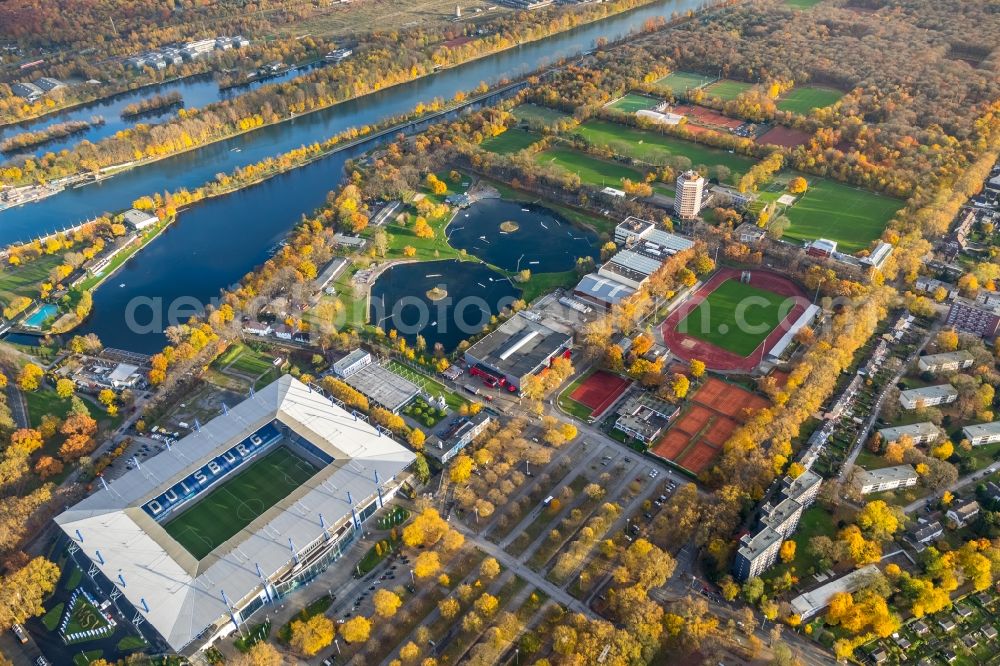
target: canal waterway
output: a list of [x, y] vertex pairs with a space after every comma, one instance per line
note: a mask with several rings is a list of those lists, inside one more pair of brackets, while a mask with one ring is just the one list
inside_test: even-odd
[[122, 118], [121, 113], [126, 106], [160, 95], [166, 95], [176, 92], [181, 95], [184, 107], [189, 109], [202, 107], [208, 104], [239, 95], [265, 84], [290, 80], [312, 69], [316, 65], [290, 69], [274, 77], [254, 81], [232, 88], [221, 90], [212, 74], [198, 75], [147, 86], [83, 104], [38, 118], [0, 127], [0, 140], [28, 131], [39, 131], [56, 124], [72, 121], [83, 121], [90, 122], [97, 116], [102, 117], [105, 123], [93, 125], [88, 129], [64, 138], [24, 149], [2, 154], [2, 160], [28, 156], [37, 156], [70, 148], [84, 139], [93, 143], [140, 123], [147, 124], [160, 123], [175, 115], [178, 107], [174, 106], [140, 115]]
[[[701, 5], [695, 0], [666, 0], [651, 5], [492, 55], [316, 112], [135, 168], [98, 183], [70, 189], [46, 199], [0, 212], [0, 244], [22, 241], [90, 219], [104, 212], [123, 208], [141, 196], [182, 187], [194, 188], [223, 173], [334, 135], [347, 128], [373, 124], [383, 119], [408, 113], [420, 103], [434, 98], [451, 99], [456, 92], [472, 90], [482, 82], [493, 84], [505, 78], [512, 79], [558, 61], [592, 49], [599, 38], [615, 40], [641, 28], [648, 19], [659, 17], [669, 18], [675, 12], [682, 14]], [[288, 218], [295, 221], [303, 211], [297, 211]]]
[[[181, 322], [265, 260], [271, 250], [303, 216], [318, 208], [342, 178], [344, 161], [373, 147], [365, 144], [312, 163], [225, 197], [204, 201], [182, 212], [175, 223], [95, 291], [93, 313], [80, 332], [97, 334], [106, 345], [147, 353], [159, 350], [165, 343], [164, 329], [171, 323]], [[123, 208], [141, 195], [201, 185], [218, 174], [330, 136], [350, 127], [369, 124], [410, 111], [418, 103], [435, 97], [450, 98], [455, 92], [517, 76], [592, 48], [597, 38], [617, 39], [642, 26], [647, 19], [698, 8], [693, 0], [669, 0], [460, 66], [408, 83], [136, 169], [97, 184], [68, 190], [47, 200], [0, 212], [0, 244], [24, 239], [87, 219], [104, 211]], [[423, 336], [431, 346], [438, 341], [450, 347], [458, 342], [454, 332]]]

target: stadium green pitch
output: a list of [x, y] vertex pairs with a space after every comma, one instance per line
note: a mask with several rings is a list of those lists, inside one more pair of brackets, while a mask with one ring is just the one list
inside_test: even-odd
[[677, 332], [708, 342], [721, 348], [744, 357], [752, 353], [781, 322], [782, 304], [787, 297], [731, 279], [725, 281], [713, 291], [677, 325]]
[[163, 524], [166, 532], [199, 561], [305, 482], [318, 471], [316, 467], [284, 446], [280, 446], [248, 466], [200, 499], [190, 508]]

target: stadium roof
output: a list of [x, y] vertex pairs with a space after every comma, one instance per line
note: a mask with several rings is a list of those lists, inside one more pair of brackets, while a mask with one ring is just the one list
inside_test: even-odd
[[[414, 461], [413, 453], [287, 374], [176, 443], [170, 450], [162, 452], [59, 515], [55, 521], [172, 647], [178, 652], [229, 612], [222, 593], [235, 605], [261, 589], [256, 565], [269, 577], [294, 565], [289, 541], [300, 551], [325, 535], [318, 515], [322, 513], [329, 531], [350, 518], [352, 507], [347, 498], [349, 491], [357, 504], [376, 494], [375, 472], [384, 485]], [[228, 540], [198, 561], [143, 510], [142, 505], [275, 419], [335, 460]]]

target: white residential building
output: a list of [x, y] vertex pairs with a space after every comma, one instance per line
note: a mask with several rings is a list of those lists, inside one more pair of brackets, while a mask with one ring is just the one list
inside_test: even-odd
[[1000, 442], [1000, 421], [973, 425], [963, 428], [963, 436], [974, 446], [982, 445]]
[[958, 397], [958, 391], [950, 384], [943, 384], [902, 391], [899, 398], [900, 402], [904, 409], [911, 410], [921, 407], [927, 407], [953, 403]]
[[878, 431], [883, 440], [886, 444], [897, 442], [902, 436], [909, 436], [912, 440], [914, 444], [927, 444], [937, 442], [943, 434], [943, 431], [933, 423], [928, 421], [908, 425], [886, 428], [882, 429]]
[[862, 470], [858, 477], [858, 484], [862, 494], [888, 491], [912, 486], [917, 483], [918, 476], [914, 468], [910, 464], [872, 470]]
[[920, 371], [925, 372], [937, 373], [942, 372], [952, 372], [971, 367], [974, 362], [974, 357], [970, 352], [963, 350], [923, 356], [918, 359], [918, 367]]

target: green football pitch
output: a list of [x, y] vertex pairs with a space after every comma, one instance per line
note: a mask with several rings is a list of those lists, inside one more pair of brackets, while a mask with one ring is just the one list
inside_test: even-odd
[[835, 103], [843, 96], [842, 92], [830, 88], [807, 86], [794, 88], [782, 96], [777, 102], [777, 109], [807, 116], [813, 109], [827, 107]]
[[653, 109], [661, 100], [644, 95], [633, 93], [629, 93], [609, 105], [609, 107], [626, 113], [634, 113], [640, 110], [646, 110]]
[[654, 83], [659, 86], [665, 86], [671, 89], [671, 91], [678, 93], [701, 87], [715, 80], [715, 77], [695, 73], [680, 71], [676, 71], [658, 80]]
[[199, 560], [233, 536], [315, 474], [318, 469], [283, 445], [256, 461], [201, 499], [196, 504], [163, 525], [168, 534]]
[[730, 279], [722, 283], [679, 323], [676, 330], [681, 333], [707, 342], [744, 357], [750, 355], [780, 323], [781, 306], [786, 297]]

